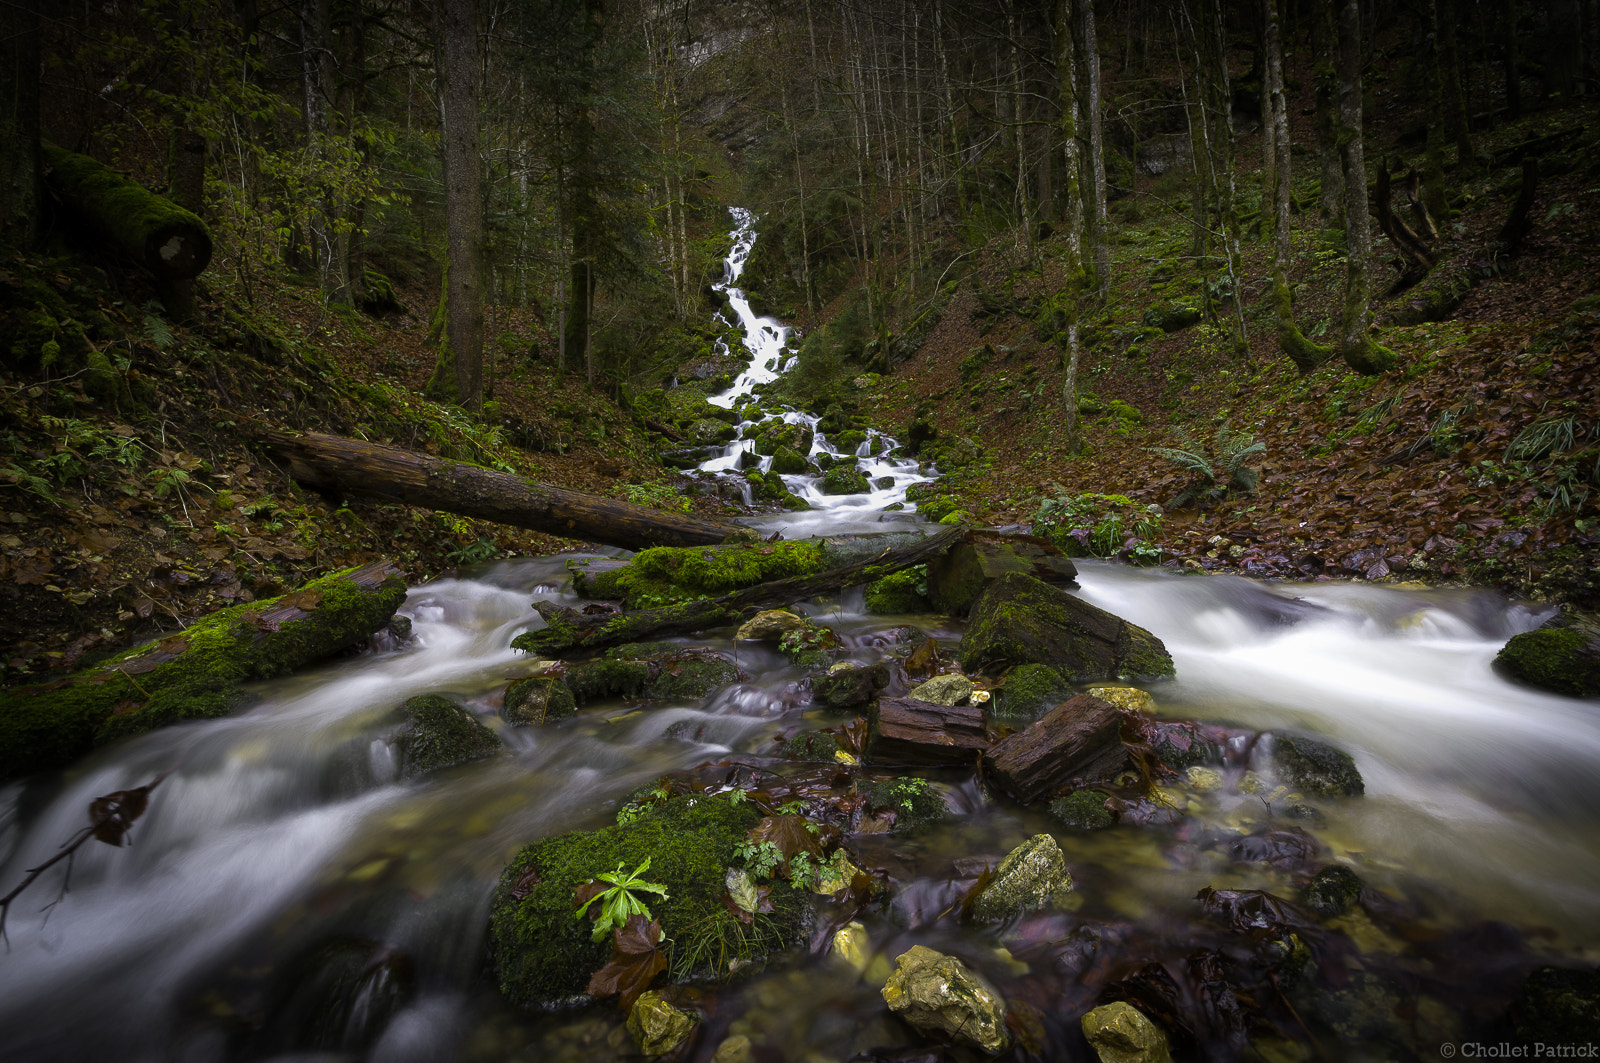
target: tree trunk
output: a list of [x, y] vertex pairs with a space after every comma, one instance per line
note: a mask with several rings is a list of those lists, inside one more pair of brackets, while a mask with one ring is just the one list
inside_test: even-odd
[[450, 267], [448, 273], [448, 336], [454, 360], [458, 404], [475, 414], [482, 408], [483, 390], [484, 257], [483, 196], [478, 123], [479, 92], [478, 79], [479, 62], [477, 0], [452, 0], [444, 5], [444, 137], [447, 223]]
[[7, 102], [0, 110], [0, 240], [16, 247], [29, 247], [37, 236], [40, 190], [41, 155], [40, 134], [40, 23], [37, 0], [18, 0], [0, 7], [0, 98]]
[[1344, 308], [1341, 326], [1340, 353], [1348, 365], [1358, 373], [1376, 376], [1397, 363], [1397, 355], [1375, 342], [1369, 333], [1371, 273], [1370, 225], [1363, 146], [1362, 111], [1362, 46], [1360, 30], [1359, 0], [1342, 0], [1339, 22], [1339, 138], [1345, 195], [1347, 261]]
[[1337, 35], [1335, 27], [1334, 4], [1325, 0], [1318, 0], [1316, 19], [1313, 26], [1315, 42], [1313, 71], [1318, 155], [1321, 176], [1319, 198], [1319, 212], [1324, 230], [1343, 229], [1343, 172], [1337, 140], [1338, 120]]
[[1264, 138], [1271, 147], [1268, 170], [1272, 183], [1273, 202], [1270, 214], [1264, 209], [1263, 214], [1271, 219], [1269, 229], [1273, 245], [1272, 295], [1280, 347], [1302, 374], [1309, 374], [1332, 355], [1332, 349], [1312, 343], [1298, 327], [1294, 318], [1289, 275], [1291, 257], [1290, 206], [1292, 167], [1287, 115], [1287, 105], [1282, 76], [1282, 52], [1278, 0], [1264, 0], [1264, 48], [1266, 55]]
[[548, 623], [545, 628], [524, 633], [512, 641], [513, 647], [531, 653], [553, 656], [592, 652], [608, 647], [703, 630], [736, 622], [746, 608], [766, 604], [788, 604], [875, 580], [940, 556], [967, 532], [959, 524], [907, 546], [888, 549], [874, 557], [817, 574], [768, 582], [719, 596], [676, 605], [619, 614], [588, 615], [544, 603], [535, 606]]
[[119, 245], [160, 280], [177, 281], [196, 277], [209, 263], [213, 247], [208, 229], [199, 217], [93, 159], [67, 151], [46, 142], [41, 145], [46, 166], [45, 181], [66, 208]]
[[286, 674], [362, 640], [385, 625], [406, 597], [405, 582], [392, 562], [379, 562], [319, 579], [286, 596], [230, 607], [198, 621], [182, 632], [145, 644], [57, 682], [10, 689], [0, 695], [0, 780], [64, 767], [104, 742], [194, 718], [220, 716], [241, 706], [244, 700], [237, 688], [241, 683]]
[[1066, 263], [1069, 287], [1062, 295], [1060, 308], [1067, 318], [1064, 329], [1062, 410], [1069, 454], [1077, 454], [1083, 449], [1078, 411], [1078, 373], [1081, 354], [1079, 339], [1079, 300], [1084, 271], [1084, 198], [1082, 192], [1083, 170], [1081, 146], [1078, 139], [1079, 115], [1077, 59], [1073, 27], [1072, 0], [1059, 0], [1057, 23], [1057, 85], [1061, 135], [1065, 160], [1064, 172], [1066, 213], [1063, 219], [1067, 246]]
[[1086, 217], [1089, 221], [1087, 228], [1094, 272], [1095, 299], [1102, 304], [1108, 299], [1111, 280], [1107, 186], [1104, 161], [1100, 66], [1094, 0], [1079, 0], [1083, 42], [1082, 60], [1085, 91], [1083, 101], [1088, 137]]
[[747, 529], [666, 512], [582, 492], [545, 485], [517, 476], [384, 445], [318, 433], [296, 436], [262, 428], [255, 435], [287, 460], [291, 477], [308, 485], [403, 502], [571, 538], [636, 549], [652, 546], [693, 546], [714, 544]]

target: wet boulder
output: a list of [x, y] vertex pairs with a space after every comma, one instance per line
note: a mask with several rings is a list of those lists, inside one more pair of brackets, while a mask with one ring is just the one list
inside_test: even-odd
[[775, 421], [764, 424], [758, 429], [756, 437], [756, 452], [761, 455], [774, 456], [783, 448], [802, 456], [808, 454], [812, 448], [814, 440], [814, 431], [809, 425]]
[[959, 649], [963, 669], [972, 674], [987, 666], [1035, 663], [1048, 665], [1070, 681], [1172, 677], [1174, 664], [1160, 638], [1059, 588], [1020, 573], [1007, 573], [992, 582], [975, 604]]
[[1121, 740], [1122, 712], [1112, 706], [1087, 695], [1079, 695], [1057, 706], [1030, 726], [999, 741], [983, 756], [985, 778], [1001, 791], [1023, 804], [1034, 803], [1068, 787], [1111, 780], [1130, 765], [1129, 755]]
[[688, 424], [687, 434], [694, 443], [704, 446], [730, 442], [736, 438], [738, 433], [735, 427], [715, 418], [702, 418]]
[[1134, 687], [1108, 686], [1091, 686], [1086, 692], [1119, 708], [1145, 715], [1154, 716], [1156, 712], [1156, 704], [1154, 699], [1148, 692]]
[[655, 991], [647, 991], [638, 997], [628, 1015], [625, 1026], [642, 1054], [649, 1057], [663, 1055], [675, 1049], [689, 1037], [698, 1021], [697, 1015], [676, 1007]]
[[1276, 732], [1272, 737], [1272, 757], [1279, 773], [1288, 785], [1309, 795], [1327, 797], [1358, 796], [1364, 793], [1364, 781], [1350, 755], [1325, 742], [1309, 737]]
[[549, 676], [536, 676], [516, 681], [507, 688], [500, 714], [502, 719], [511, 726], [537, 726], [572, 715], [577, 706], [572, 692], [562, 680]]
[[923, 572], [914, 567], [896, 572], [867, 584], [865, 588], [865, 606], [868, 613], [876, 615], [929, 612], [933, 608], [920, 588], [924, 578]]
[[1044, 664], [1026, 663], [1011, 669], [1006, 675], [999, 695], [997, 712], [1004, 717], [1034, 720], [1045, 711], [1069, 697], [1073, 688], [1058, 672]]
[[1025, 912], [1047, 907], [1060, 895], [1071, 891], [1073, 884], [1061, 850], [1052, 836], [1040, 833], [1022, 843], [1002, 860], [991, 883], [978, 895], [972, 907], [973, 917], [982, 922], [997, 922], [1012, 918]]
[[317, 946], [290, 963], [275, 993], [266, 1022], [253, 1039], [253, 1046], [266, 1054], [294, 1052], [334, 1052], [363, 1053], [376, 1041], [392, 1018], [412, 999], [416, 986], [411, 959], [397, 950], [366, 940], [339, 938]]
[[1336, 917], [1345, 913], [1358, 901], [1363, 888], [1362, 880], [1349, 868], [1338, 864], [1330, 864], [1317, 871], [1305, 888], [1302, 898], [1306, 906], [1326, 918]]
[[405, 723], [394, 740], [402, 763], [401, 774], [408, 778], [423, 776], [452, 766], [487, 758], [502, 751], [503, 746], [499, 738], [467, 709], [444, 696], [431, 694], [411, 698], [396, 711], [396, 716]]
[[805, 618], [788, 610], [772, 609], [759, 612], [739, 628], [735, 635], [735, 641], [778, 641], [786, 632], [807, 628], [811, 623]]
[[1565, 610], [1535, 630], [1513, 636], [1496, 657], [1495, 664], [1498, 670], [1523, 683], [1560, 694], [1578, 697], [1600, 696], [1600, 619]]
[[1118, 1001], [1095, 1008], [1083, 1016], [1080, 1025], [1086, 1039], [1102, 1063], [1171, 1063], [1170, 1049], [1164, 1032], [1139, 1010], [1126, 1002]]
[[832, 709], [847, 709], [867, 704], [890, 682], [889, 665], [885, 662], [869, 665], [860, 665], [841, 662], [830, 669], [827, 675], [812, 679], [812, 701]]
[[913, 777], [898, 777], [887, 779], [859, 779], [856, 784], [856, 791], [863, 799], [863, 830], [869, 818], [873, 824], [872, 832], [909, 832], [950, 817], [950, 809], [941, 792], [926, 780]]
[[880, 993], [891, 1011], [925, 1035], [974, 1047], [994, 1055], [1008, 1047], [1011, 1038], [1005, 1024], [1007, 1009], [1004, 999], [990, 982], [957, 959], [917, 944], [897, 958], [895, 969]]
[[1107, 795], [1099, 790], [1083, 789], [1053, 800], [1048, 805], [1048, 812], [1064, 825], [1075, 830], [1090, 831], [1106, 829], [1116, 824], [1116, 816], [1106, 807]]
[[975, 529], [939, 558], [928, 564], [926, 579], [929, 599], [938, 611], [951, 615], [965, 615], [990, 583], [1006, 573], [1017, 573], [1031, 576], [1053, 586], [1076, 588], [1076, 566], [1056, 546], [1044, 540], [1025, 536], [1013, 536]]
[[871, 486], [866, 477], [854, 465], [834, 464], [824, 475], [820, 488], [824, 494], [833, 495], [866, 494], [871, 492]]
[[495, 978], [504, 997], [515, 1007], [536, 1010], [571, 1002], [585, 991], [591, 974], [607, 963], [613, 950], [609, 939], [593, 940], [589, 917], [574, 917], [576, 889], [602, 872], [629, 871], [650, 860], [644, 879], [664, 886], [668, 895], [642, 894], [652, 917], [683, 954], [708, 957], [702, 975], [726, 976], [730, 959], [753, 962], [805, 939], [810, 909], [787, 883], [776, 879], [770, 885], [771, 912], [754, 912], [749, 928], [727, 917], [723, 898], [728, 867], [739, 866], [738, 851], [763, 815], [752, 802], [702, 796], [673, 798], [638, 806], [626, 823], [593, 831], [564, 833], [525, 846], [506, 866], [491, 899], [488, 947]]
[[1520, 986], [1509, 1015], [1510, 1024], [1517, 1040], [1523, 1043], [1548, 1046], [1588, 1044], [1594, 1040], [1596, 1031], [1600, 1029], [1600, 971], [1592, 968], [1567, 968], [1548, 966], [1535, 969]]
[[968, 703], [975, 688], [971, 680], [967, 677], [958, 673], [951, 673], [933, 677], [909, 691], [908, 697], [943, 706], [954, 706]]
[[781, 474], [803, 474], [810, 471], [810, 466], [806, 459], [797, 452], [787, 447], [780, 447], [775, 454], [771, 466], [771, 471]]

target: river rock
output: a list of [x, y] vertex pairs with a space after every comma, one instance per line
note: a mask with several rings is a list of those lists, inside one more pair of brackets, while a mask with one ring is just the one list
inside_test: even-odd
[[853, 921], [835, 931], [830, 951], [860, 972], [864, 972], [871, 960], [872, 954], [870, 938], [863, 924]]
[[415, 978], [411, 958], [395, 950], [366, 940], [343, 938], [326, 942], [289, 964], [283, 984], [276, 988], [267, 1020], [255, 1038], [257, 1046], [269, 1055], [285, 1052], [364, 1052], [380, 1036], [392, 1017], [413, 999]]
[[926, 780], [912, 777], [900, 777], [885, 780], [861, 779], [856, 782], [856, 791], [865, 798], [863, 814], [878, 824], [877, 831], [908, 832], [949, 817], [950, 811], [948, 804], [938, 789]]
[[963, 675], [952, 673], [934, 677], [909, 691], [908, 697], [943, 706], [955, 706], [967, 702], [974, 689], [972, 681]]
[[960, 960], [917, 944], [897, 958], [895, 969], [881, 992], [889, 1009], [924, 1034], [965, 1044], [993, 1054], [1006, 1049], [1010, 1039], [1005, 1025], [1006, 1005], [998, 991], [983, 976], [967, 968]]
[[810, 466], [804, 457], [789, 447], [779, 447], [773, 457], [771, 471], [784, 475], [804, 474], [810, 471]]
[[1590, 968], [1566, 968], [1546, 966], [1534, 970], [1520, 987], [1510, 1013], [1511, 1025], [1517, 1039], [1524, 1044], [1551, 1046], [1560, 1045], [1582, 1045], [1592, 1043], [1600, 1026], [1600, 971]]
[[1364, 782], [1350, 755], [1322, 741], [1304, 736], [1274, 733], [1272, 744], [1272, 756], [1280, 774], [1288, 785], [1310, 795], [1329, 797], [1358, 796], [1364, 793]]
[[876, 615], [884, 615], [906, 613], [921, 613], [931, 611], [932, 606], [919, 588], [923, 578], [915, 568], [901, 570], [867, 584], [864, 593], [864, 602], [867, 612]]
[[833, 709], [846, 709], [869, 703], [890, 681], [890, 670], [886, 661], [871, 665], [859, 665], [841, 662], [824, 675], [812, 679], [812, 701]]
[[629, 1033], [644, 1056], [660, 1056], [675, 1049], [686, 1040], [698, 1022], [698, 1017], [674, 1006], [656, 991], [648, 991], [640, 995], [629, 1012], [626, 1024]]
[[984, 922], [999, 922], [1049, 905], [1059, 893], [1070, 892], [1073, 886], [1071, 875], [1066, 868], [1064, 856], [1054, 838], [1047, 834], [1039, 834], [1028, 839], [1003, 859], [992, 881], [975, 900], [972, 909], [973, 917]]
[[1075, 564], [1052, 544], [1044, 540], [975, 529], [940, 557], [928, 563], [926, 579], [929, 599], [938, 611], [951, 615], [966, 615], [987, 586], [1000, 576], [1009, 572], [1029, 575], [1053, 586], [1077, 587]]
[[831, 495], [865, 494], [871, 492], [871, 487], [866, 478], [856, 467], [836, 463], [824, 475], [820, 488], [824, 494]]
[[429, 694], [411, 698], [397, 710], [397, 716], [407, 722], [395, 739], [402, 761], [402, 776], [409, 778], [418, 777], [455, 765], [483, 759], [494, 755], [504, 749], [500, 739], [465, 708], [441, 695]]
[[1600, 696], [1600, 619], [1564, 610], [1535, 630], [1513, 636], [1494, 659], [1497, 669], [1523, 683], [1560, 694], [1578, 697]]
[[514, 682], [506, 691], [500, 714], [502, 719], [511, 726], [538, 726], [570, 715], [576, 710], [576, 703], [570, 688], [562, 680], [549, 676], [535, 676]]
[[970, 674], [990, 665], [1036, 663], [1048, 665], [1071, 681], [1170, 677], [1175, 673], [1172, 660], [1161, 640], [1148, 631], [1096, 607], [1074, 595], [1025, 575], [1009, 572], [992, 582], [975, 604], [960, 646], [960, 665]]
[[1146, 715], [1156, 715], [1156, 700], [1147, 692], [1139, 688], [1101, 685], [1088, 687], [1087, 693], [1120, 708]]
[[1063, 824], [1073, 829], [1088, 831], [1105, 829], [1115, 825], [1116, 817], [1106, 806], [1106, 794], [1100, 791], [1084, 789], [1053, 800], [1048, 805], [1048, 812]]
[[1082, 1017], [1081, 1026], [1084, 1035], [1102, 1063], [1171, 1063], [1170, 1049], [1164, 1032], [1139, 1010], [1126, 1002], [1118, 1001], [1094, 1009]]
[[1035, 720], [1045, 711], [1072, 695], [1072, 686], [1054, 669], [1042, 664], [1028, 663], [1013, 667], [1005, 676], [998, 703], [998, 714], [1006, 717]]
[[1331, 864], [1320, 869], [1307, 885], [1303, 893], [1303, 902], [1310, 908], [1326, 919], [1344, 914], [1359, 898], [1363, 888], [1363, 881], [1349, 868], [1338, 864]]
[[748, 1035], [736, 1034], [728, 1037], [720, 1043], [711, 1059], [711, 1063], [753, 1063], [755, 1056], [753, 1043]]
[[919, 766], [972, 765], [978, 754], [989, 747], [982, 708], [978, 706], [943, 706], [910, 698], [879, 698], [871, 714], [871, 726], [866, 759], [870, 763]]
[[778, 641], [787, 631], [804, 629], [812, 625], [807, 619], [787, 610], [773, 609], [761, 611], [741, 626], [735, 634], [735, 641]]
[[1087, 695], [1079, 695], [1055, 707], [1041, 719], [995, 744], [984, 756], [985, 775], [998, 789], [1024, 804], [1035, 802], [1071, 784], [1097, 783], [1112, 779], [1130, 765], [1128, 753], [1121, 740], [1122, 713], [1111, 705]]

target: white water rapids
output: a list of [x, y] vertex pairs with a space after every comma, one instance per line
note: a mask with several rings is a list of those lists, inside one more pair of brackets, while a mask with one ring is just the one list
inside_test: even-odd
[[[731, 755], [767, 756], [775, 733], [818, 724], [802, 692], [805, 674], [769, 648], [717, 637], [695, 641], [732, 656], [750, 677], [696, 703], [590, 704], [571, 719], [537, 730], [502, 728], [493, 714], [506, 683], [528, 669], [509, 639], [542, 623], [527, 604], [538, 597], [574, 604], [562, 557], [501, 562], [467, 577], [414, 587], [402, 611], [416, 626], [412, 645], [337, 661], [258, 689], [259, 704], [232, 718], [184, 724], [102, 750], [70, 772], [0, 789], [0, 890], [7, 890], [84, 825], [90, 800], [170, 771], [124, 850], [91, 843], [78, 853], [68, 891], [58, 866], [18, 900], [6, 924], [10, 949], [0, 956], [0, 1056], [8, 1060], [410, 1060], [551, 1058], [531, 1026], [504, 1013], [481, 975], [488, 896], [505, 861], [526, 841], [610, 822], [619, 796], [665, 773]], [[1486, 592], [1343, 584], [1269, 584], [1082, 563], [1082, 595], [1163, 637], [1176, 662], [1178, 679], [1152, 687], [1164, 716], [1319, 733], [1351, 752], [1367, 782], [1366, 797], [1338, 802], [1317, 834], [1333, 857], [1356, 864], [1372, 884], [1421, 901], [1440, 925], [1487, 919], [1547, 928], [1566, 950], [1594, 949], [1600, 937], [1600, 704], [1533, 693], [1497, 677], [1489, 663], [1508, 635], [1536, 626], [1543, 614]], [[304, 959], [330, 940], [401, 957], [412, 987], [397, 1015], [342, 1051], [312, 1051], [289, 1031]], [[1058, 833], [1070, 867], [1089, 866], [1084, 903], [1133, 919], [1183, 911], [1201, 884], [1283, 888], [1267, 871], [1162, 862], [1118, 830], [1090, 837]], [[764, 975], [749, 986], [744, 1007], [765, 1010], [784, 1058], [848, 1059], [869, 1021], [830, 1022], [832, 1011], [882, 1012], [875, 989], [812, 963], [806, 994]], [[411, 782], [396, 779], [388, 713], [410, 696], [448, 693], [483, 715], [510, 747], [507, 755]], [[953, 649], [960, 623], [934, 617], [868, 618], [857, 591], [807, 608], [844, 637], [850, 660], [878, 660], [890, 622], [915, 624]], [[957, 826], [922, 843], [931, 868], [976, 836], [1001, 853], [1042, 823], [966, 791]], [[863, 496], [806, 495], [817, 511], [763, 521], [790, 534], [873, 520], [895, 491]], [[920, 472], [876, 447], [873, 474], [896, 477], [897, 491]], [[898, 949], [922, 939], [881, 916], [868, 930]], [[607, 1058], [609, 1050], [573, 1048], [564, 1058]], [[785, 336], [781, 326], [751, 318], [748, 329]], [[691, 1058], [709, 1059], [716, 1043], [700, 1045]], [[737, 386], [760, 386], [756, 369]]]

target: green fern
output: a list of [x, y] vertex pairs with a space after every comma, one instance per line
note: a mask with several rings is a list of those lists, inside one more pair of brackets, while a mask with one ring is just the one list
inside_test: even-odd
[[1224, 422], [1218, 429], [1207, 454], [1206, 449], [1181, 428], [1173, 432], [1179, 447], [1151, 447], [1146, 450], [1159, 456], [1186, 472], [1192, 473], [1196, 478], [1169, 503], [1176, 508], [1201, 497], [1218, 497], [1229, 491], [1252, 493], [1258, 482], [1258, 471], [1245, 464], [1246, 460], [1265, 451], [1265, 444], [1255, 440], [1251, 433], [1232, 430], [1230, 422]]

